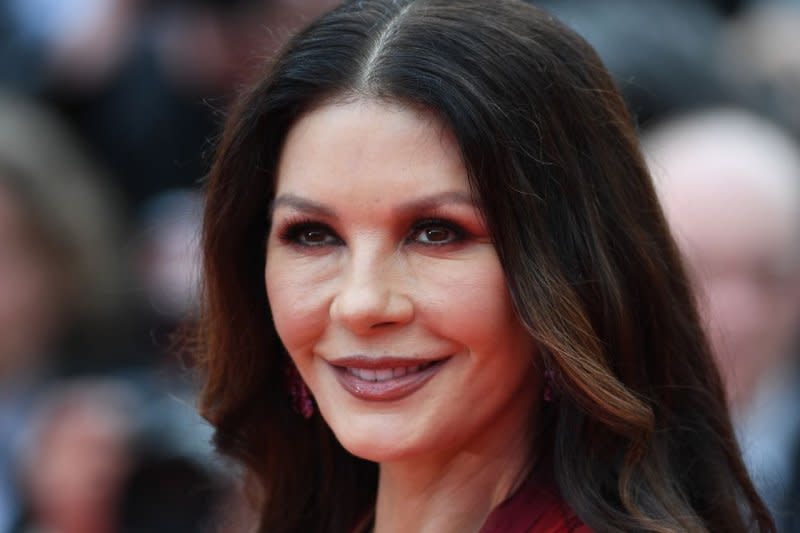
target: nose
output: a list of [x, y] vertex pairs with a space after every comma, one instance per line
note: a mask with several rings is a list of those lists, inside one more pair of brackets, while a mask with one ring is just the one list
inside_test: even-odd
[[353, 257], [343, 273], [341, 284], [330, 305], [330, 316], [332, 321], [342, 325], [354, 333], [360, 335], [368, 335], [392, 326], [402, 325], [412, 321], [414, 314], [413, 300], [402, 290], [405, 281], [403, 268], [390, 258], [382, 260], [374, 257]]

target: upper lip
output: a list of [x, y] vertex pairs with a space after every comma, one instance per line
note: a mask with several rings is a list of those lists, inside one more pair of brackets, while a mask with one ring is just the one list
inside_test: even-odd
[[442, 360], [446, 358], [426, 358], [408, 357], [386, 356], [377, 357], [361, 355], [344, 357], [329, 361], [331, 365], [344, 368], [380, 369], [406, 367], [410, 367], [422, 365]]

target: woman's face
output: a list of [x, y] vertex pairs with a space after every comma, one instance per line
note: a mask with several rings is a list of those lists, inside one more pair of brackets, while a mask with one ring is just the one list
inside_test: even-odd
[[305, 115], [289, 132], [279, 164], [265, 272], [268, 297], [277, 332], [312, 393], [322, 415], [344, 447], [357, 456], [380, 462], [409, 459], [421, 454], [478, 452], [492, 441], [512, 438], [529, 430], [540, 389], [534, 366], [535, 345], [515, 315], [503, 272], [478, 206], [473, 203], [465, 169], [452, 135], [428, 114], [382, 103], [359, 101], [324, 106]]

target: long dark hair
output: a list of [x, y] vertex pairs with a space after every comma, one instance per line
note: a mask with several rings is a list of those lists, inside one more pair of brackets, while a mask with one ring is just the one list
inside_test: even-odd
[[399, 102], [431, 109], [456, 136], [473, 190], [480, 200], [519, 316], [536, 340], [547, 367], [555, 372], [559, 394], [547, 432], [556, 480], [566, 503], [596, 531], [775, 531], [772, 521], [749, 480], [734, 438], [718, 374], [713, 365], [675, 247], [664, 222], [624, 104], [597, 55], [585, 41], [544, 12], [517, 1], [441, 0], [367, 0], [348, 2], [321, 18], [289, 42], [257, 85], [241, 97], [224, 130], [209, 178], [203, 236], [205, 293], [199, 352], [206, 379], [200, 407], [215, 427], [218, 449], [244, 463], [259, 487], [260, 531], [344, 532], [375, 502], [377, 467], [344, 451], [319, 415], [307, 421], [292, 411], [284, 381], [285, 355], [272, 323], [264, 283], [265, 244], [276, 168], [284, 137], [300, 115], [334, 98], [351, 97]]

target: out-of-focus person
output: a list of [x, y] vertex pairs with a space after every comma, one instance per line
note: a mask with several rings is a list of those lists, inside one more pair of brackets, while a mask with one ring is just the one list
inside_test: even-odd
[[120, 383], [99, 380], [95, 381], [77, 381], [53, 388], [35, 413], [20, 461], [22, 482], [26, 495], [27, 513], [14, 531], [25, 533], [115, 533], [119, 531], [119, 514], [125, 481], [134, 462], [133, 420], [131, 413], [135, 411], [135, 395]]
[[672, 119], [645, 134], [644, 141], [666, 215], [689, 268], [713, 348], [720, 367], [737, 425], [741, 446], [752, 475], [779, 522], [786, 520], [800, 509], [789, 489], [793, 477], [800, 477], [800, 465], [793, 457], [800, 444], [800, 362], [798, 351], [798, 328], [800, 324], [800, 151], [792, 138], [771, 121], [742, 110], [730, 108], [710, 110]]
[[213, 524], [222, 518], [220, 506], [229, 491], [220, 472], [212, 469], [208, 463], [175, 445], [176, 430], [153, 417], [164, 417], [159, 407], [137, 381], [107, 376], [94, 376], [54, 381], [32, 409], [29, 423], [21, 439], [21, 448], [16, 466], [21, 495], [22, 512], [11, 529], [3, 529], [15, 533], [196, 533], [214, 531]]
[[103, 332], [110, 334], [120, 298], [117, 258], [112, 250], [115, 221], [109, 196], [96, 179], [97, 171], [82, 154], [74, 140], [54, 118], [29, 102], [0, 91], [0, 196], [0, 532], [14, 520], [18, 506], [12, 471], [18, 451], [18, 440], [36, 396], [51, 376], [71, 368], [79, 368], [99, 354], [105, 339]]
[[23, 511], [10, 531], [14, 533], [196, 533], [211, 531], [220, 511], [219, 506], [228, 489], [219, 474], [175, 446], [171, 428], [152, 420], [154, 406], [145, 391], [134, 381], [98, 376], [55, 381], [40, 398], [32, 412], [30, 422], [21, 440], [23, 445], [16, 467], [20, 482]]

